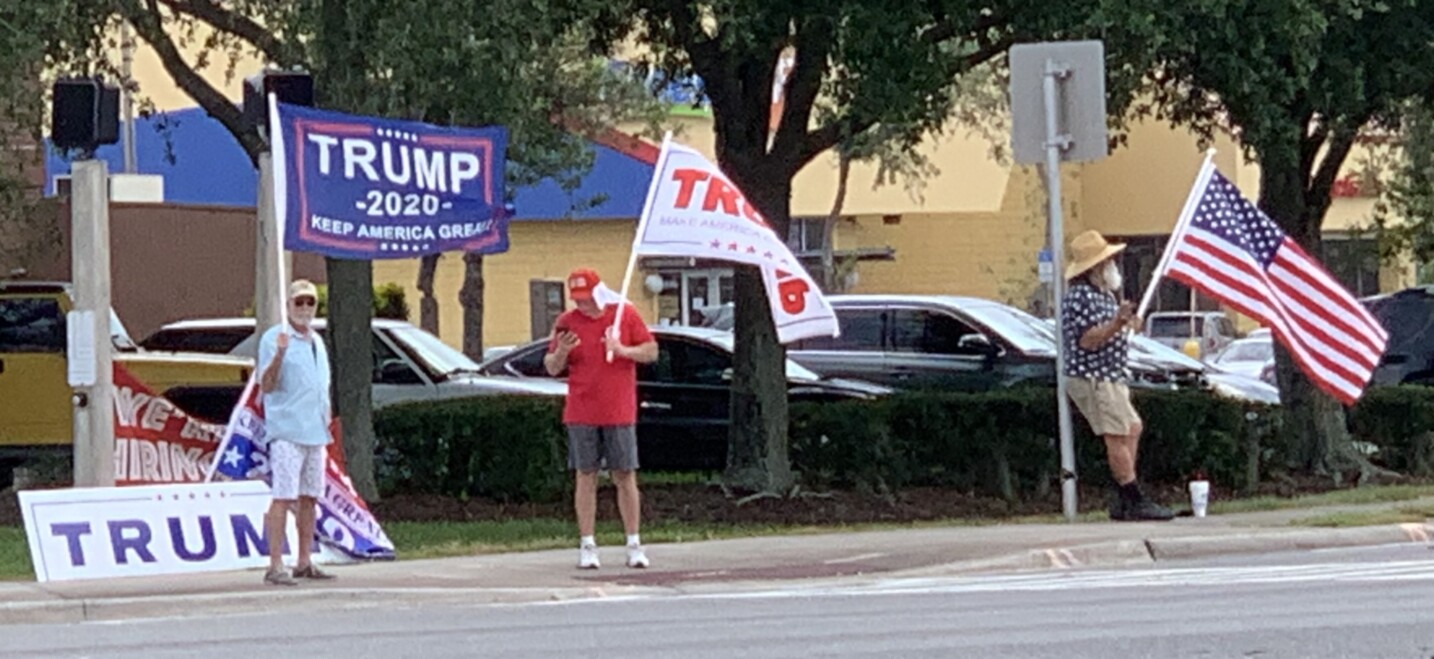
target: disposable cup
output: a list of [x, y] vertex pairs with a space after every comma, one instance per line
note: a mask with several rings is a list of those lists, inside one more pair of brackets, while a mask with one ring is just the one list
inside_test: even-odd
[[1200, 518], [1205, 517], [1208, 509], [1209, 491], [1210, 486], [1209, 481], [1203, 480], [1189, 482], [1189, 489], [1191, 500], [1191, 506], [1195, 517]]

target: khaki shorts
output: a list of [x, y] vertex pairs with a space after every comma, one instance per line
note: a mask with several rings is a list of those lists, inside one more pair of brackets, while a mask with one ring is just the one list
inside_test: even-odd
[[1067, 393], [1076, 406], [1089, 423], [1095, 434], [1099, 436], [1126, 435], [1130, 433], [1133, 426], [1142, 421], [1130, 402], [1129, 388], [1124, 384], [1078, 378], [1067, 378]]

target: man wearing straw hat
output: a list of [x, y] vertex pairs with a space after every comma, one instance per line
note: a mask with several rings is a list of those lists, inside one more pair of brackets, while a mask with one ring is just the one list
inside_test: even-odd
[[1146, 498], [1138, 484], [1136, 466], [1142, 423], [1130, 400], [1128, 362], [1129, 341], [1127, 332], [1139, 324], [1132, 302], [1118, 300], [1124, 283], [1114, 258], [1126, 248], [1125, 244], [1110, 244], [1097, 231], [1086, 231], [1075, 237], [1070, 244], [1070, 260], [1065, 272], [1068, 287], [1062, 302], [1067, 393], [1095, 432], [1105, 442], [1109, 467], [1118, 488], [1110, 509], [1110, 519], [1136, 521], [1173, 519], [1170, 510]]
[[595, 270], [576, 269], [568, 276], [567, 289], [576, 307], [558, 317], [544, 362], [546, 370], [555, 377], [567, 371], [569, 387], [562, 419], [568, 430], [568, 465], [575, 473], [574, 505], [580, 533], [579, 569], [597, 569], [600, 565], [595, 537], [597, 471], [604, 467], [610, 471], [617, 493], [619, 511], [627, 536], [627, 567], [645, 568], [650, 565], [639, 539], [640, 496], [635, 473], [638, 468], [636, 431], [637, 409], [636, 364], [657, 361], [658, 344], [634, 309], [618, 295], [605, 288]]

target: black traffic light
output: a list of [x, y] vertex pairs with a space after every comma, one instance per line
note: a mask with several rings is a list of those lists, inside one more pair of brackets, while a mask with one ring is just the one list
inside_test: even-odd
[[56, 147], [64, 150], [77, 149], [89, 153], [101, 145], [118, 143], [119, 133], [119, 89], [92, 78], [69, 78], [57, 81], [53, 88], [51, 140]]
[[288, 104], [309, 107], [314, 106], [314, 88], [312, 76], [306, 72], [267, 70], [246, 80], [243, 86], [243, 115], [247, 125], [258, 128], [262, 134], [267, 134], [268, 122], [268, 94], [273, 93], [279, 101]]

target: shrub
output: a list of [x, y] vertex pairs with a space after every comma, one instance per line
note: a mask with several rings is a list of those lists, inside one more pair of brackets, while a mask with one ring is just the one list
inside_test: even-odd
[[[1048, 493], [1059, 473], [1056, 409], [1053, 389], [1029, 388], [980, 393], [906, 392], [878, 402], [813, 403], [793, 406], [792, 453], [795, 467], [811, 485], [881, 489], [911, 486], [938, 486], [1011, 499]], [[1264, 456], [1268, 411], [1201, 392], [1161, 392], [1140, 390], [1134, 401], [1145, 423], [1140, 456], [1142, 478], [1152, 483], [1177, 483], [1200, 471], [1218, 482], [1239, 488], [1250, 486]], [[1086, 482], [1109, 483], [1104, 450], [1078, 413], [1072, 409], [1078, 473]]]
[[493, 396], [430, 402], [416, 402], [383, 409], [375, 414], [374, 424], [379, 448], [378, 473], [380, 494], [421, 493], [463, 497], [479, 496], [506, 501], [555, 501], [568, 492], [569, 480], [566, 473], [566, 440], [560, 420], [562, 400], [525, 396]]
[[1382, 387], [1369, 390], [1349, 415], [1351, 432], [1356, 440], [1368, 442], [1379, 448], [1375, 460], [1391, 470], [1423, 477], [1434, 476], [1434, 387], [1408, 385], [1396, 387]]

